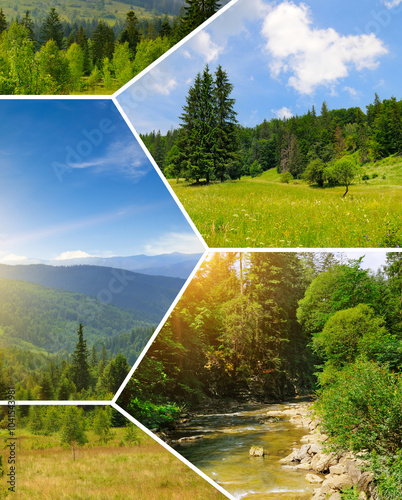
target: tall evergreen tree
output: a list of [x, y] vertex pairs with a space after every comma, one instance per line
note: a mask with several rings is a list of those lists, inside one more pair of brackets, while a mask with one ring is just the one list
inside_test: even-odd
[[7, 22], [6, 17], [3, 11], [3, 8], [0, 8], [0, 34], [5, 30], [7, 29]]
[[210, 17], [218, 11], [221, 5], [219, 1], [213, 0], [186, 0], [186, 4], [184, 7], [184, 13], [181, 19], [181, 26], [180, 28], [182, 37], [190, 33]]
[[41, 41], [44, 46], [49, 40], [54, 40], [60, 50], [63, 49], [63, 40], [64, 32], [62, 24], [59, 15], [54, 7], [52, 7], [48, 15], [45, 19], [42, 26], [41, 33]]
[[81, 25], [78, 30], [75, 38], [75, 42], [80, 46], [84, 56], [84, 74], [87, 75], [89, 74], [91, 70], [91, 66], [89, 50], [88, 41], [86, 34], [82, 25]]
[[134, 11], [129, 11], [126, 16], [125, 26], [119, 37], [119, 42], [123, 44], [127, 41], [132, 55], [131, 59], [133, 60], [135, 56], [137, 44], [139, 43], [141, 37], [138, 26], [139, 22], [137, 17]]
[[75, 385], [78, 391], [85, 390], [89, 388], [90, 382], [90, 368], [88, 360], [89, 355], [86, 341], [83, 335], [83, 326], [80, 322], [77, 334], [78, 332], [78, 341], [73, 354], [72, 361], [72, 378]]
[[35, 40], [34, 29], [34, 22], [31, 17], [30, 15], [30, 11], [28, 9], [21, 20], [21, 24], [22, 24], [26, 27], [28, 31], [28, 35], [31, 40]]
[[238, 143], [236, 127], [237, 122], [236, 117], [237, 113], [234, 110], [235, 99], [230, 97], [233, 90], [233, 86], [229, 81], [227, 73], [219, 65], [215, 74], [215, 86], [213, 94], [214, 98], [215, 116], [215, 125], [213, 146], [214, 168], [215, 175], [223, 182], [225, 178], [225, 174], [230, 170], [232, 165], [238, 160], [237, 149]]
[[105, 58], [112, 60], [114, 51], [115, 39], [114, 33], [113, 29], [100, 20], [97, 26], [93, 33], [91, 41], [92, 41], [92, 52], [93, 62], [98, 68], [102, 68], [102, 63]]

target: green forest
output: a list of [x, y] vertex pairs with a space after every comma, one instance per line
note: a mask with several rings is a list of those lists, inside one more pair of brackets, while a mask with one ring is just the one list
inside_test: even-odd
[[164, 136], [154, 131], [141, 137], [167, 178], [184, 178], [194, 182], [235, 180], [243, 176], [255, 177], [270, 169], [275, 169], [282, 174], [285, 183], [295, 179], [305, 179], [309, 184], [321, 187], [341, 184], [347, 188], [354, 179], [360, 177], [365, 180], [363, 165], [402, 153], [402, 102], [393, 97], [382, 101], [376, 93], [373, 103], [368, 105], [365, 113], [358, 107], [346, 109], [329, 110], [324, 101], [319, 114], [314, 107], [305, 114], [281, 120], [276, 118], [262, 123], [253, 128], [240, 126], [236, 120], [235, 101], [231, 96], [233, 87], [226, 72], [219, 66], [213, 75], [207, 66], [203, 72], [198, 74], [186, 97], [186, 104], [180, 117], [182, 126], [177, 130], [171, 130]]
[[162, 428], [169, 427], [182, 410], [202, 409], [206, 401], [221, 400], [280, 402], [291, 396], [315, 393], [317, 411], [334, 448], [366, 453], [376, 474], [377, 487], [382, 500], [395, 500], [402, 487], [400, 468], [402, 449], [402, 435], [400, 424], [402, 417], [402, 253], [387, 253], [386, 264], [377, 273], [362, 267], [363, 257], [351, 261], [341, 254], [321, 253], [238, 253], [214, 253], [204, 263], [192, 281], [120, 397], [119, 404], [145, 425]]
[[[100, 1], [96, 2], [98, 17], [79, 19], [72, 14], [70, 18], [61, 15], [57, 7], [51, 7], [45, 17], [40, 16], [38, 12], [25, 11], [23, 15], [7, 18], [3, 8], [0, 8], [0, 94], [110, 94], [126, 83], [212, 15], [220, 8], [221, 4], [214, 0], [203, 1], [195, 0], [186, 0], [177, 16], [162, 15], [154, 11], [151, 16], [137, 16], [129, 1], [131, 11], [128, 6], [123, 20], [107, 15], [100, 19], [105, 2]], [[164, 1], [154, 2], [156, 8], [169, 7]]]
[[[0, 398], [5, 400], [7, 387], [16, 387], [17, 398], [22, 400], [39, 399], [93, 399], [94, 395], [108, 399], [118, 388], [154, 331], [154, 325], [134, 312], [121, 309], [111, 305], [104, 304], [93, 298], [86, 295], [59, 290], [21, 281], [0, 279]], [[77, 330], [81, 321], [86, 327], [77, 338]], [[83, 367], [85, 375], [83, 379], [77, 370], [77, 363]]]

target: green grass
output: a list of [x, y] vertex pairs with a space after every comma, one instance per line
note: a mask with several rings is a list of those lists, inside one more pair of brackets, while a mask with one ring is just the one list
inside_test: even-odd
[[[101, 20], [113, 26], [117, 20], [124, 21], [127, 13], [130, 9], [130, 4], [124, 3], [114, 0], [105, 0], [105, 9], [99, 10], [96, 1], [89, 2], [88, 0], [9, 0], [1, 3], [3, 10], [6, 16], [9, 21], [17, 15], [22, 16], [26, 10], [30, 11], [32, 17], [36, 19], [43, 19], [49, 12], [51, 7], [55, 7], [62, 20], [71, 21], [73, 20], [78, 22], [84, 19], [91, 20], [94, 18]], [[139, 19], [152, 19], [152, 13], [143, 8], [133, 5], [135, 13]]]
[[[10, 494], [7, 498], [15, 497], [22, 500], [40, 499], [45, 500], [79, 499], [84, 500], [125, 500], [130, 499], [147, 500], [151, 498], [157, 500], [187, 500], [221, 499], [226, 498], [194, 472], [152, 439], [138, 429], [139, 444], [131, 446], [124, 444], [125, 429], [112, 429], [115, 434], [111, 442], [106, 445], [96, 444], [96, 437], [90, 430], [87, 434], [91, 444], [79, 449], [76, 461], [73, 460], [71, 450], [63, 448], [60, 444], [60, 436], [56, 434], [51, 436], [35, 436], [24, 430], [18, 432], [17, 457], [17, 477], [16, 494]], [[7, 464], [6, 431], [2, 430], [0, 436], [3, 464]], [[1, 492], [5, 489], [6, 479], [4, 475], [0, 480]]]
[[172, 180], [171, 185], [210, 248], [229, 247], [267, 247], [284, 248], [307, 247], [313, 248], [388, 247], [402, 246], [402, 158], [391, 158], [375, 164], [367, 164], [362, 171], [371, 177], [375, 173], [379, 177], [366, 181], [357, 181], [349, 189], [349, 193], [343, 199], [344, 187], [327, 188], [323, 189], [307, 185], [303, 180], [295, 184], [281, 184], [276, 170], [271, 170], [256, 178], [245, 177], [241, 180], [209, 185], [193, 186], [183, 181], [178, 184]]

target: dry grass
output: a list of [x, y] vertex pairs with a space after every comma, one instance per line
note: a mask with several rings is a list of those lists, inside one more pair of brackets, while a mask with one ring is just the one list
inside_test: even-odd
[[[92, 445], [87, 445], [78, 451], [78, 458], [73, 462], [71, 451], [60, 446], [59, 435], [47, 436], [34, 436], [24, 432], [19, 436], [19, 444], [17, 452], [17, 498], [23, 500], [58, 500], [69, 499], [92, 500], [127, 500], [131, 499], [142, 500], [197, 500], [225, 498], [203, 479], [145, 434], [140, 433], [140, 444], [133, 446], [122, 446], [124, 435], [124, 429], [116, 429], [114, 439], [106, 446], [97, 444], [95, 436], [89, 432], [88, 436]], [[7, 451], [3, 451], [3, 462]]]

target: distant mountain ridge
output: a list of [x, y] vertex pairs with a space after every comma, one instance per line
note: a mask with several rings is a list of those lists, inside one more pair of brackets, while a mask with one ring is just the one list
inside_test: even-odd
[[11, 266], [0, 263], [0, 278], [25, 281], [51, 288], [83, 294], [96, 299], [104, 304], [112, 305], [137, 314], [143, 320], [157, 324], [159, 323], [183, 285], [185, 281], [183, 279], [160, 276], [154, 276], [108, 267], [83, 265], [73, 266], [52, 266], [40, 264]]
[[101, 257], [88, 257], [59, 260], [42, 260], [32, 259], [25, 261], [13, 261], [7, 262], [7, 266], [24, 266], [36, 264], [41, 264], [51, 266], [68, 266], [87, 265], [123, 269], [135, 272], [139, 272], [150, 275], [156, 275], [176, 278], [187, 279], [203, 254], [199, 253], [193, 254], [185, 254], [176, 252], [174, 253], [151, 256], [142, 254], [138, 255], [123, 257], [118, 256], [105, 258]]

